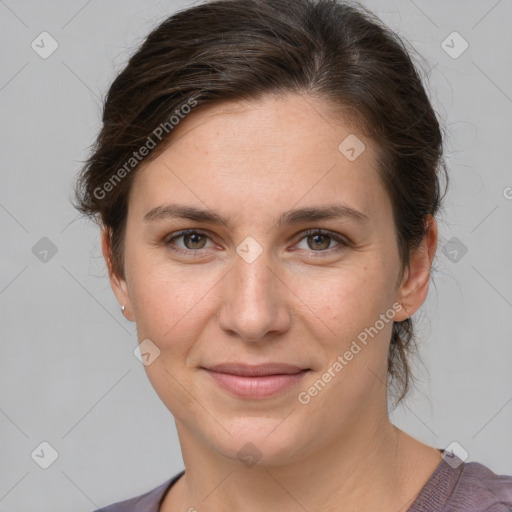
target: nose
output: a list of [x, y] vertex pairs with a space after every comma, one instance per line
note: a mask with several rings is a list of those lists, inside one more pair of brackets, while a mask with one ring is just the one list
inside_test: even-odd
[[252, 342], [264, 341], [283, 333], [290, 328], [291, 318], [290, 304], [286, 301], [291, 293], [284, 279], [280, 276], [277, 267], [270, 262], [264, 251], [256, 260], [250, 263], [237, 255], [234, 265], [223, 281], [221, 293], [219, 310], [217, 316], [219, 327], [232, 336], [236, 335], [245, 341]]

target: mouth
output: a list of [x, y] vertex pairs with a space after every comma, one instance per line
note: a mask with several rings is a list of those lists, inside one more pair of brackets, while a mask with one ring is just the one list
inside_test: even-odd
[[274, 396], [288, 391], [299, 383], [305, 375], [312, 370], [309, 368], [304, 368], [281, 363], [272, 363], [260, 365], [246, 365], [234, 363], [225, 363], [223, 364], [200, 368], [205, 371], [220, 388], [239, 398], [252, 399], [259, 399]]

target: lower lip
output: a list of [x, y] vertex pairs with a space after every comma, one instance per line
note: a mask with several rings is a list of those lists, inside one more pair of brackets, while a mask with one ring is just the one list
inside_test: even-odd
[[210, 370], [206, 370], [209, 375], [222, 387], [238, 397], [256, 399], [269, 397], [285, 391], [296, 385], [304, 376], [310, 370], [305, 370], [295, 374], [284, 374], [261, 376], [248, 377], [218, 372]]

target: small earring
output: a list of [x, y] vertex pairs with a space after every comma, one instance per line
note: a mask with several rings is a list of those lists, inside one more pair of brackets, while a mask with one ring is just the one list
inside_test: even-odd
[[124, 315], [125, 308], [125, 305], [124, 304], [121, 306], [121, 310]]

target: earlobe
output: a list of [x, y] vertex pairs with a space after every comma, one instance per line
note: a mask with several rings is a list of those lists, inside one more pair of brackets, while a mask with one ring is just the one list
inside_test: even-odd
[[111, 285], [114, 292], [120, 304], [120, 308], [121, 312], [125, 318], [131, 321], [134, 321], [129, 295], [126, 282], [124, 279], [119, 279], [117, 275], [111, 274]]
[[411, 255], [409, 264], [400, 288], [397, 300], [402, 304], [403, 313], [397, 316], [397, 321], [402, 321], [409, 317], [418, 310], [425, 300], [428, 292], [432, 262], [436, 251], [437, 243], [437, 224], [434, 217], [430, 216], [427, 220], [427, 230], [424, 238], [420, 246]]
[[127, 284], [125, 280], [121, 278], [116, 274], [113, 263], [110, 238], [108, 229], [104, 227], [102, 230], [101, 238], [102, 242], [102, 250], [108, 271], [111, 285], [111, 287], [120, 305], [122, 314], [129, 320], [134, 322]]

